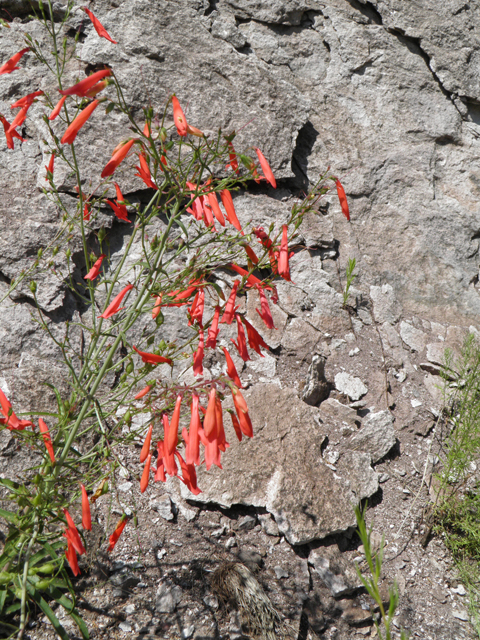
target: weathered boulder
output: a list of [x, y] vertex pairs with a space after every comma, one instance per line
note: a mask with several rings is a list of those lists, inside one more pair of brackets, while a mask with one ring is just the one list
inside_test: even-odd
[[[291, 544], [303, 544], [353, 527], [355, 523], [352, 505], [374, 493], [378, 488], [377, 476], [370, 465], [371, 455], [359, 452], [345, 453], [345, 465], [336, 474], [323, 462], [321, 450], [326, 433], [315, 420], [318, 410], [303, 403], [291, 389], [282, 389], [270, 384], [259, 384], [244, 393], [255, 429], [254, 439], [238, 442], [233, 432], [226, 434], [231, 446], [222, 457], [223, 471], [212, 467], [208, 473], [202, 466], [198, 471], [198, 483], [202, 491], [194, 500], [201, 502], [211, 502], [227, 507], [240, 504], [266, 508], [274, 517], [280, 531]], [[182, 494], [190, 500], [193, 496], [182, 488]]]

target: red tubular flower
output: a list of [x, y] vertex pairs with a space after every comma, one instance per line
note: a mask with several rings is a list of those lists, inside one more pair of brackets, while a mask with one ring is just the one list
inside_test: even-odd
[[208, 201], [211, 208], [215, 217], [222, 226], [225, 227], [225, 220], [222, 212], [219, 206], [217, 197], [215, 193], [209, 193], [208, 196]]
[[91, 98], [93, 98], [108, 85], [108, 81], [104, 80], [100, 82], [99, 82], [93, 86], [90, 90], [86, 92], [86, 97]]
[[85, 548], [79, 534], [74, 522], [68, 511], [65, 509], [63, 509], [67, 521], [68, 527], [65, 533], [79, 555], [86, 553]]
[[21, 98], [11, 105], [11, 109], [16, 108], [25, 108], [25, 107], [29, 108], [33, 103], [37, 97], [44, 94], [44, 90], [40, 90], [29, 94]]
[[283, 229], [282, 238], [279, 255], [278, 262], [278, 274], [284, 278], [285, 280], [290, 281], [289, 262], [288, 239], [288, 226], [283, 224]]
[[265, 342], [261, 336], [257, 331], [248, 321], [245, 317], [242, 317], [242, 320], [247, 330], [247, 334], [250, 347], [254, 349], [261, 357], [264, 357], [259, 347], [263, 347], [268, 350], [268, 346]]
[[273, 173], [269, 164], [265, 158], [262, 152], [258, 148], [254, 147], [256, 153], [262, 169], [264, 175], [267, 181], [276, 189], [276, 181]]
[[123, 516], [118, 522], [115, 530], [109, 538], [109, 546], [106, 552], [111, 552], [114, 548], [128, 521], [126, 517], [127, 516]]
[[208, 331], [208, 335], [206, 345], [207, 348], [216, 348], [216, 342], [219, 330], [218, 327], [219, 321], [220, 307], [216, 306], [213, 318], [210, 326]]
[[202, 327], [202, 323], [204, 308], [204, 304], [205, 296], [204, 289], [201, 289], [196, 295], [192, 304], [189, 311], [190, 316], [189, 325], [190, 326], [196, 321], [200, 327]]
[[248, 257], [254, 265], [258, 264], [259, 260], [257, 256], [249, 244], [248, 244], [243, 245], [243, 246]]
[[65, 132], [60, 142], [63, 144], [72, 144], [74, 141], [79, 131], [84, 125], [98, 105], [100, 101], [94, 100], [85, 108], [80, 112], [78, 116], [74, 119]]
[[224, 308], [224, 312], [222, 318], [220, 322], [223, 323], [231, 324], [233, 320], [234, 316], [234, 309], [236, 296], [238, 287], [240, 282], [239, 280], [235, 280], [231, 293], [227, 302]]
[[41, 417], [39, 419], [39, 429], [42, 434], [45, 445], [46, 448], [52, 463], [55, 464], [55, 458], [53, 446], [51, 438], [48, 427]]
[[200, 432], [200, 437], [201, 441], [205, 448], [205, 461], [207, 472], [211, 467], [213, 463], [222, 470], [221, 459], [221, 450], [217, 438], [213, 437], [207, 438], [203, 429]]
[[253, 228], [253, 231], [259, 240], [265, 248], [270, 249], [272, 248], [273, 244], [271, 240], [264, 230], [262, 226], [257, 228]]
[[146, 461], [142, 475], [141, 481], [140, 484], [140, 489], [141, 493], [145, 492], [145, 491], [148, 486], [150, 477], [150, 473], [151, 461], [152, 455], [149, 453], [146, 459]]
[[204, 133], [202, 131], [195, 127], [188, 124], [187, 125], [187, 131], [188, 133], [197, 137], [204, 137]]
[[16, 65], [25, 53], [30, 50], [30, 47], [26, 47], [12, 56], [9, 60], [0, 67], [0, 75], [13, 73], [12, 72], [19, 69]]
[[175, 126], [176, 126], [178, 135], [182, 136], [186, 136], [188, 132], [188, 126], [186, 118], [178, 100], [174, 94], [172, 97], [173, 114]]
[[113, 203], [109, 200], [105, 200], [112, 208], [116, 216], [120, 219], [129, 222], [127, 209], [124, 203], [124, 197], [122, 193], [118, 184], [114, 183], [116, 191], [116, 197], [117, 195], [116, 203]]
[[267, 298], [262, 288], [258, 284], [256, 287], [258, 291], [260, 296], [261, 306], [261, 311], [257, 309], [256, 310], [264, 322], [268, 329], [275, 329], [273, 320], [269, 306]]
[[[101, 266], [103, 261], [106, 256], [106, 254], [101, 254], [84, 278], [85, 279], [93, 281], [96, 277], [97, 278], [100, 272]], [[85, 220], [85, 215], [84, 218]]]
[[[171, 431], [169, 423], [168, 417], [165, 413], [162, 417], [163, 427], [164, 425], [164, 440], [162, 444], [163, 457], [163, 461], [166, 473], [171, 476], [176, 476], [178, 473], [178, 469], [175, 460], [174, 452], [170, 453], [167, 449], [166, 440], [169, 436], [170, 431]], [[160, 443], [158, 451], [160, 456]], [[178, 433], [177, 438], [178, 440]]]
[[230, 166], [238, 175], [239, 171], [239, 167], [237, 157], [232, 142], [228, 141], [227, 140], [227, 144], [229, 151], [229, 163], [225, 167], [227, 170]]
[[156, 297], [156, 298], [154, 306], [152, 310], [152, 319], [156, 319], [160, 313], [162, 304], [163, 295], [161, 294], [157, 296]]
[[216, 415], [215, 404], [216, 406], [216, 391], [215, 387], [212, 387], [209, 396], [209, 401], [207, 406], [207, 410], [204, 419], [203, 428], [206, 438], [215, 437], [217, 432]]
[[230, 192], [227, 190], [222, 190], [220, 194], [223, 205], [224, 205], [228, 221], [238, 230], [243, 234], [242, 228], [236, 214], [232, 198]]
[[232, 424], [233, 426], [237, 437], [240, 442], [242, 441], [243, 434], [242, 433], [238, 419], [236, 415], [231, 412], [230, 413]]
[[128, 217], [128, 213], [126, 207], [123, 205], [118, 205], [118, 203], [113, 202], [109, 200], [105, 200], [105, 202], [109, 204], [113, 211], [116, 217], [119, 219], [130, 223], [131, 222]]
[[133, 145], [136, 141], [136, 139], [130, 139], [114, 152], [111, 159], [106, 165], [101, 173], [101, 177], [104, 178], [111, 176], [115, 171], [119, 165], [125, 158]]
[[246, 282], [248, 286], [262, 285], [262, 281], [252, 274], [251, 274], [246, 270], [240, 267], [234, 263], [230, 263], [230, 268], [237, 272], [240, 275], [246, 277]]
[[194, 495], [198, 495], [201, 491], [197, 485], [197, 480], [195, 468], [193, 464], [189, 464], [185, 462], [179, 452], [175, 452], [180, 464], [182, 472], [180, 479]]
[[251, 421], [248, 412], [248, 408], [243, 396], [239, 390], [235, 386], [231, 391], [240, 426], [242, 433], [248, 437], [253, 437], [253, 429]]
[[85, 221], [90, 221], [91, 211], [87, 201], [84, 207], [83, 216], [83, 220]]
[[224, 352], [227, 364], [227, 375], [231, 378], [235, 385], [241, 388], [242, 386], [241, 382], [238, 375], [235, 365], [228, 351], [224, 346], [222, 348]]
[[13, 133], [17, 127], [21, 126], [25, 120], [29, 109], [35, 100], [36, 97], [43, 94], [43, 91], [37, 91], [32, 93], [25, 96], [14, 103], [11, 107], [12, 109], [15, 108], [20, 107], [20, 110], [15, 117], [8, 130], [8, 133], [13, 135]]
[[137, 400], [141, 399], [147, 395], [152, 389], [155, 386], [153, 385], [148, 385], [146, 386], [134, 396], [134, 399]]
[[81, 8], [86, 12], [90, 19], [98, 35], [102, 37], [115, 44], [117, 44], [117, 42], [111, 38], [111, 37], [95, 15], [86, 7]]
[[204, 333], [203, 329], [199, 329], [199, 341], [197, 349], [194, 354], [193, 363], [193, 372], [194, 376], [199, 376], [203, 375], [203, 369], [204, 347]]
[[235, 314], [237, 323], [237, 344], [233, 339], [231, 340], [237, 349], [241, 358], [246, 361], [251, 359], [249, 355], [246, 343], [245, 333], [239, 314]]
[[164, 444], [166, 448], [167, 453], [172, 454], [175, 450], [177, 446], [178, 442], [178, 432], [182, 397], [183, 396], [179, 395], [177, 397], [176, 403], [170, 424], [168, 432], [164, 438]]
[[105, 201], [112, 207], [113, 211], [118, 218], [127, 222], [131, 222], [128, 218], [128, 214], [127, 207], [123, 203], [125, 200], [118, 184], [115, 181], [115, 190], [117, 193], [117, 201], [114, 203], [109, 200]]
[[147, 162], [142, 153], [138, 156], [139, 158], [140, 166], [135, 166], [138, 171], [135, 175], [141, 178], [146, 185], [148, 187], [153, 189], [158, 190], [158, 188], [152, 180], [150, 170]]
[[156, 364], [167, 363], [171, 365], [173, 364], [172, 359], [159, 355], [138, 350], [134, 345], [133, 348], [141, 357], [143, 362], [147, 364]]
[[45, 180], [48, 181], [49, 179], [49, 174], [51, 174], [53, 178], [54, 165], [55, 155], [55, 151], [51, 153], [51, 155], [50, 160], [48, 166], [45, 166], [46, 171], [46, 175]]
[[133, 285], [129, 284], [117, 295], [107, 307], [104, 312], [100, 315], [98, 317], [106, 319], [109, 318], [123, 309], [125, 307], [120, 307], [120, 303], [121, 304], [124, 297], [130, 290], [134, 288]]
[[163, 442], [159, 441], [157, 445], [158, 451], [157, 463], [157, 467], [154, 478], [154, 481], [157, 482], [159, 481], [166, 482], [166, 477], [164, 463], [164, 451]]
[[91, 525], [91, 516], [90, 505], [87, 493], [85, 486], [81, 483], [82, 501], [82, 525], [84, 529], [91, 531], [92, 526]]
[[80, 571], [78, 564], [77, 557], [75, 550], [67, 536], [67, 548], [65, 554], [67, 561], [75, 577], [79, 575]]
[[341, 207], [343, 215], [346, 217], [347, 221], [351, 221], [350, 220], [349, 208], [345, 191], [342, 185], [338, 179], [335, 179], [336, 189], [337, 187], [337, 193]]
[[186, 429], [182, 430], [182, 434], [186, 443], [185, 454], [186, 463], [200, 465], [199, 434], [201, 426], [199, 410], [199, 397], [195, 394], [192, 395], [191, 413], [191, 417], [189, 431], [186, 439], [185, 436]]
[[66, 94], [65, 96], [64, 96], [60, 99], [55, 107], [51, 113], [48, 119], [51, 121], [55, 120], [56, 118], [59, 114], [67, 98]]
[[167, 295], [173, 299], [173, 301], [164, 305], [168, 307], [181, 306], [188, 304], [187, 300], [192, 294], [197, 292], [199, 286], [203, 284], [201, 278], [196, 280], [192, 280], [189, 287], [183, 291], [177, 290], [174, 291]]
[[20, 420], [13, 411], [12, 407], [10, 403], [1, 389], [0, 390], [0, 402], [1, 410], [4, 415], [3, 419], [0, 416], [0, 424], [4, 425], [10, 430], [22, 430], [29, 426], [34, 426], [32, 421], [26, 420]]
[[223, 416], [222, 405], [220, 400], [217, 396], [215, 404], [216, 418], [216, 422], [217, 432], [216, 437], [218, 444], [219, 449], [225, 453], [227, 447], [229, 447], [229, 444], [226, 440], [223, 422]]
[[11, 124], [8, 130], [8, 133], [12, 135], [15, 131], [16, 127], [17, 127], [21, 126], [26, 119], [29, 107], [23, 107], [17, 114]]
[[148, 430], [140, 455], [140, 463], [144, 462], [148, 455], [150, 451], [152, 433], [153, 429], [153, 425], [151, 425]]
[[26, 141], [14, 130], [10, 131], [11, 126], [7, 119], [2, 115], [0, 113], [0, 120], [3, 126], [8, 148], [10, 149], [14, 149], [14, 143], [13, 138], [18, 138], [21, 142]]
[[103, 69], [92, 74], [71, 87], [65, 90], [59, 90], [59, 93], [63, 95], [63, 96], [74, 95], [81, 97], [88, 97], [87, 94], [98, 82], [104, 78], [112, 75], [112, 71], [109, 69]]

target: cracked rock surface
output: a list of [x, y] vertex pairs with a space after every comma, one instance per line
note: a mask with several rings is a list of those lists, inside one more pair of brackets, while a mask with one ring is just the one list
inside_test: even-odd
[[[238, 611], [222, 606], [208, 578], [224, 562], [242, 562], [253, 574], [298, 640], [356, 640], [373, 635], [369, 600], [359, 587], [355, 564], [365, 571], [365, 559], [354, 532], [353, 505], [368, 497], [367, 521], [378, 544], [385, 536], [384, 586], [397, 582], [401, 596], [395, 626], [425, 640], [469, 639], [475, 637], [468, 618], [466, 595], [441, 538], [421, 546], [428, 528], [423, 515], [440, 449], [436, 421], [442, 406], [440, 370], [447, 346], [456, 355], [469, 332], [479, 336], [480, 140], [480, 4], [468, 0], [399, 0], [95, 0], [94, 12], [120, 43], [116, 46], [100, 38], [75, 10], [68, 25], [81, 31], [79, 58], [67, 68], [73, 82], [90, 64], [111, 63], [137, 116], [149, 101], [157, 112], [173, 91], [186, 106], [188, 120], [206, 131], [237, 129], [239, 146], [259, 145], [278, 179], [278, 190], [255, 186], [234, 196], [240, 222], [281, 228], [292, 205], [328, 167], [343, 181], [350, 207], [351, 223], [344, 220], [334, 191], [320, 201], [318, 213], [306, 216], [291, 264], [292, 282], [278, 282], [279, 304], [271, 307], [277, 330], [266, 330], [257, 315], [258, 295], [254, 290], [239, 302], [271, 350], [244, 365], [236, 359], [254, 425], [255, 438], [238, 443], [232, 429], [226, 433], [231, 446], [222, 459], [224, 469], [199, 472], [200, 495], [194, 498], [174, 479], [139, 494], [138, 450], [119, 451], [118, 493], [97, 500], [91, 550], [82, 567], [85, 618], [98, 638], [147, 637], [237, 640], [244, 637]], [[61, 216], [42, 191], [47, 157], [42, 103], [34, 103], [21, 133], [27, 141], [10, 151], [0, 135], [0, 299], [8, 293], [9, 282], [34, 263], [38, 251], [54, 239]], [[31, 291], [26, 282], [0, 304], [0, 386], [21, 410], [49, 410], [54, 399], [45, 380], [65, 391], [65, 374], [58, 351], [34, 321]], [[64, 285], [67, 245], [61, 247], [53, 266], [37, 275], [37, 299], [53, 330], [62, 337], [67, 320], [74, 324], [84, 311]], [[111, 113], [108, 132], [99, 109], [78, 136], [79, 159], [87, 180], [96, 179], [117, 142], [128, 133], [128, 121]], [[0, 113], [9, 114], [12, 101], [39, 88], [52, 89], [28, 53], [16, 74], [0, 76]], [[0, 32], [0, 65], [23, 46], [22, 32], [42, 38], [25, 2], [0, 2], [15, 20]], [[0, 433], [0, 474], [14, 478], [36, 461], [32, 451], [18, 448], [9, 433]], [[127, 528], [112, 558], [103, 553], [112, 511], [116, 518], [126, 508], [137, 509], [139, 529]], [[113, 263], [120, 258], [127, 228], [105, 212], [101, 221], [108, 231]], [[145, 198], [143, 186], [126, 165], [117, 174], [125, 197]], [[170, 310], [164, 326], [166, 340], [185, 332], [183, 310]], [[66, 207], [74, 205], [73, 183], [59, 162], [56, 176]], [[51, 640], [55, 633], [40, 616], [29, 630], [30, 640]], [[343, 308], [344, 268], [355, 257], [357, 277]], [[77, 236], [69, 241], [76, 277], [86, 275]], [[224, 365], [213, 358], [208, 367], [215, 376]], [[218, 283], [225, 287], [231, 277], [219, 272]], [[311, 373], [322, 363], [318, 381]]]

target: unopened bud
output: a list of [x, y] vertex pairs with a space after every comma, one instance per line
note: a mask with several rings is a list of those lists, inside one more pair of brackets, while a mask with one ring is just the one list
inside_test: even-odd
[[165, 128], [163, 126], [160, 130], [160, 138], [162, 142], [165, 142], [167, 139], [167, 132]]
[[99, 242], [103, 242], [104, 239], [106, 235], [106, 231], [105, 228], [101, 227], [98, 232], [98, 238]]
[[29, 287], [32, 293], [35, 294], [37, 289], [37, 283], [35, 281], [31, 281], [29, 285]]
[[43, 253], [43, 249], [41, 248], [39, 248], [37, 252], [37, 254], [38, 258], [42, 258]]
[[71, 256], [71, 252], [70, 248], [67, 248], [66, 252], [66, 256], [68, 260], [69, 260]]

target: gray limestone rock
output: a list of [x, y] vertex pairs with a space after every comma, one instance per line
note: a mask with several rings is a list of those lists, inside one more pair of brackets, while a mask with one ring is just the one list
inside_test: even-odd
[[325, 377], [325, 367], [326, 357], [319, 355], [314, 355], [310, 366], [302, 393], [302, 400], [311, 406], [315, 406], [325, 400], [328, 395], [330, 387]]
[[414, 351], [422, 352], [425, 347], [426, 341], [426, 335], [422, 330], [418, 329], [413, 326], [408, 322], [402, 321], [400, 324], [400, 335], [404, 343]]
[[320, 406], [320, 410], [319, 415], [321, 420], [325, 422], [331, 421], [333, 420], [349, 426], [355, 429], [360, 421], [360, 419], [356, 411], [350, 407], [341, 403], [337, 400], [332, 398], [327, 398]]
[[363, 382], [359, 378], [345, 372], [341, 372], [335, 375], [335, 386], [338, 391], [349, 397], [352, 401], [356, 401], [363, 397], [368, 391], [368, 389]]
[[174, 514], [172, 510], [172, 503], [170, 497], [167, 495], [163, 495], [156, 499], [155, 499], [150, 502], [150, 507], [157, 512], [163, 518], [168, 521], [173, 520], [174, 518]]
[[[266, 508], [274, 517], [280, 531], [291, 544], [304, 544], [315, 539], [323, 538], [332, 533], [347, 530], [356, 523], [351, 505], [374, 493], [378, 488], [377, 475], [370, 466], [370, 454], [358, 452], [348, 452], [342, 455], [336, 473], [323, 463], [321, 450], [325, 435], [315, 421], [318, 410], [303, 403], [291, 389], [280, 389], [275, 385], [259, 384], [244, 393], [255, 430], [254, 438], [237, 442], [233, 433], [227, 433], [227, 439], [231, 445], [222, 458], [223, 471], [213, 468], [207, 473], [202, 466], [198, 470], [198, 484], [202, 491], [194, 500], [205, 503], [212, 502], [228, 507], [234, 504], [242, 504]], [[191, 494], [182, 487], [183, 496], [191, 498]], [[237, 478], [235, 484], [230, 481], [231, 477]]]
[[370, 296], [373, 302], [373, 312], [376, 321], [380, 323], [388, 322], [392, 324], [399, 320], [400, 306], [396, 300], [393, 288], [390, 284], [380, 286], [370, 286]]
[[173, 613], [176, 609], [182, 597], [182, 590], [180, 586], [174, 584], [167, 580], [161, 582], [156, 593], [155, 608], [158, 613]]
[[387, 410], [376, 413], [370, 413], [365, 419], [362, 424], [362, 428], [350, 439], [349, 446], [354, 450], [364, 451], [370, 453], [374, 464], [384, 457], [392, 448], [396, 443], [395, 431], [393, 427], [393, 417]]

